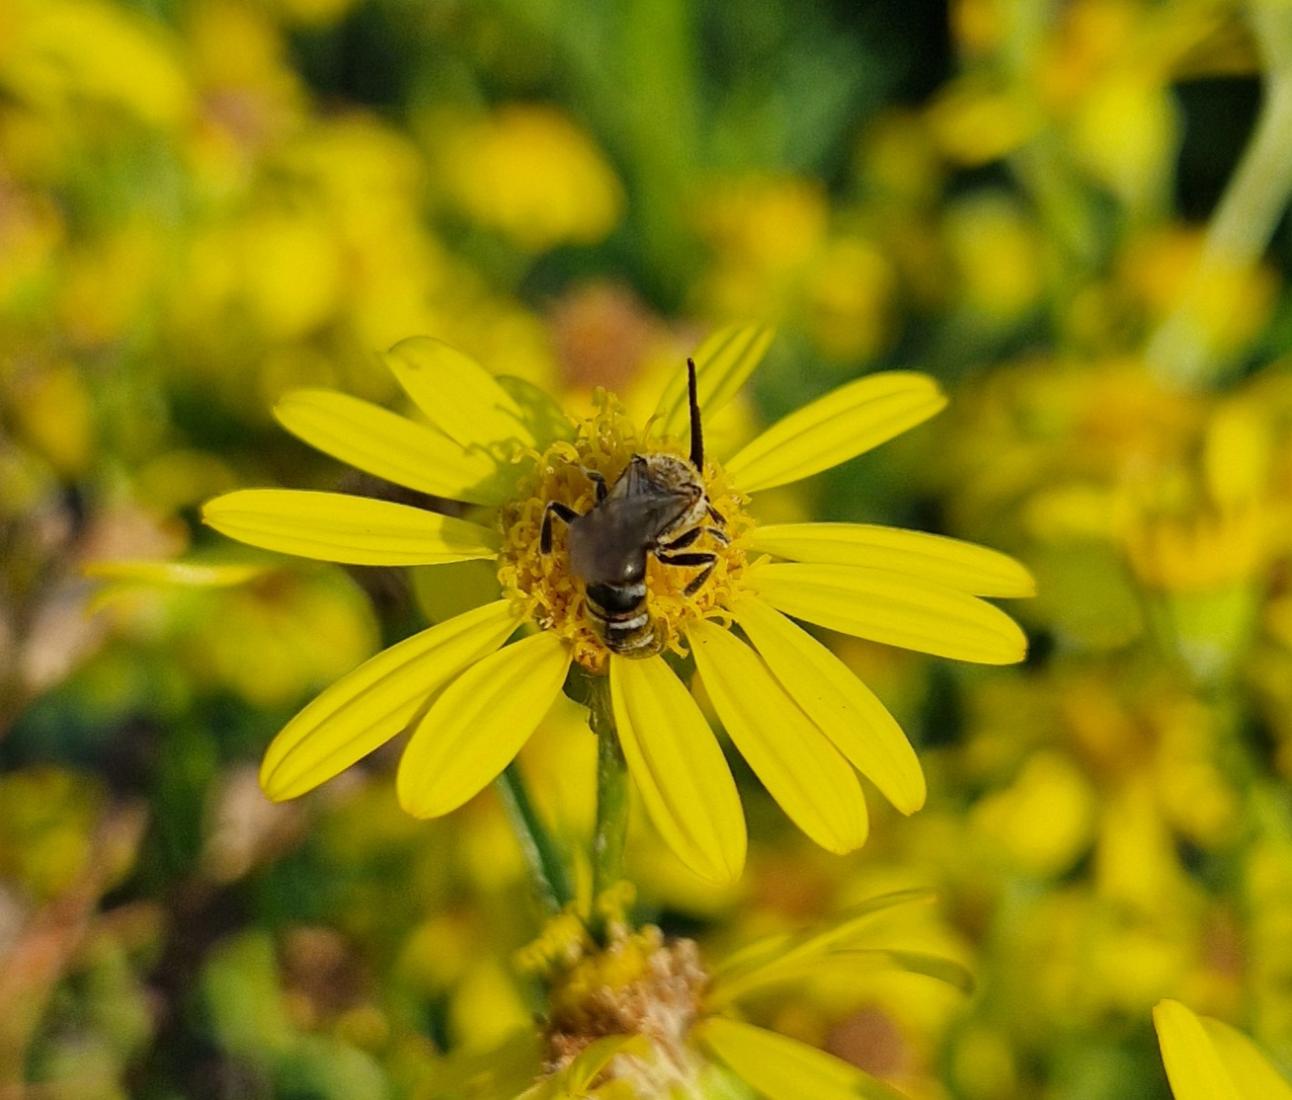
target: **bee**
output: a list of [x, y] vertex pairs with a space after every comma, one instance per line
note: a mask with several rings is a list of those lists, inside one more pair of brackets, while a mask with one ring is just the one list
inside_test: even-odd
[[588, 610], [605, 645], [611, 652], [630, 657], [644, 657], [658, 652], [662, 646], [647, 605], [646, 568], [648, 554], [671, 567], [701, 567], [684, 589], [689, 596], [701, 588], [718, 562], [716, 553], [688, 549], [705, 533], [724, 545], [730, 541], [724, 529], [726, 519], [710, 504], [702, 480], [704, 452], [694, 361], [687, 359], [690, 426], [690, 460], [666, 454], [635, 454], [611, 485], [598, 471], [582, 470], [595, 485], [596, 503], [583, 515], [557, 500], [546, 503], [540, 537], [541, 552], [551, 553], [553, 518], [566, 522], [572, 573], [584, 583]]

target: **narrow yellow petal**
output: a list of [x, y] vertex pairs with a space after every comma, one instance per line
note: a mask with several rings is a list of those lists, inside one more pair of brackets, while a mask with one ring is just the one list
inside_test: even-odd
[[755, 598], [744, 599], [735, 609], [736, 618], [785, 691], [854, 766], [872, 781], [897, 809], [908, 815], [924, 805], [926, 786], [918, 758], [897, 722], [868, 688], [832, 652], [770, 606]]
[[702, 621], [688, 630], [698, 670], [712, 703], [733, 742], [776, 801], [807, 835], [831, 852], [847, 853], [865, 842], [868, 826], [864, 800], [854, 771], [817, 728], [787, 696], [755, 652], [722, 627]]
[[649, 1042], [643, 1034], [616, 1034], [603, 1037], [592, 1042], [579, 1053], [560, 1075], [560, 1079], [567, 1093], [572, 1096], [583, 1097], [591, 1084], [608, 1064], [617, 1056], [625, 1054], [646, 1055], [649, 1051]]
[[381, 652], [329, 687], [295, 716], [272, 741], [261, 764], [260, 781], [267, 796], [278, 801], [302, 795], [345, 769], [404, 729], [428, 698], [463, 668], [496, 650], [519, 623], [509, 601], [502, 600], [476, 609], [413, 636]]
[[884, 572], [837, 565], [782, 563], [766, 565], [751, 571], [749, 582], [769, 603], [788, 615], [873, 641], [958, 660], [989, 664], [1010, 664], [1024, 659], [1028, 641], [1018, 625], [1000, 610], [976, 597]]
[[1029, 572], [1013, 558], [985, 547], [944, 536], [877, 525], [841, 523], [805, 523], [755, 527], [750, 537], [751, 547], [785, 559], [818, 564], [837, 564], [884, 570], [974, 595], [1001, 597], [1022, 597], [1035, 595], [1035, 583]]
[[1245, 1035], [1221, 1021], [1206, 1017], [1200, 1017], [1203, 1027], [1221, 1062], [1226, 1068], [1240, 1095], [1248, 1098], [1259, 1097], [1263, 1100], [1292, 1100], [1292, 1084], [1279, 1074], [1254, 1042]]
[[538, 443], [521, 408], [496, 379], [473, 359], [447, 344], [429, 337], [413, 337], [397, 343], [385, 356], [386, 363], [401, 385], [434, 426], [465, 448], [493, 452], [497, 445], [514, 441], [533, 448]]
[[207, 562], [188, 560], [105, 560], [88, 562], [82, 569], [83, 575], [92, 579], [185, 587], [208, 588], [235, 587], [272, 571], [274, 566], [268, 564], [220, 562]]
[[1241, 1093], [1220, 1059], [1199, 1018], [1181, 1003], [1165, 999], [1154, 1008], [1153, 1015], [1165, 1068], [1176, 1100], [1243, 1100], [1247, 1094]]
[[[719, 412], [740, 389], [764, 356], [775, 334], [774, 328], [757, 324], [725, 326], [711, 334], [701, 345], [693, 357], [696, 365], [698, 397], [703, 416], [707, 417]], [[689, 407], [687, 374], [680, 369], [671, 376], [661, 396], [655, 415], [657, 429], [664, 438], [686, 439], [689, 429]]]
[[439, 695], [415, 730], [400, 763], [397, 778], [398, 799], [406, 811], [420, 818], [439, 816], [461, 806], [503, 771], [549, 710], [564, 682], [572, 654], [566, 644], [552, 632], [540, 632], [495, 652], [467, 669]]
[[861, 947], [834, 951], [819, 957], [807, 958], [769, 966], [729, 983], [716, 983], [706, 997], [706, 1002], [712, 1009], [719, 1009], [743, 999], [763, 994], [772, 989], [801, 984], [820, 978], [861, 978], [865, 976], [901, 973], [920, 975], [943, 983], [964, 994], [972, 993], [975, 983], [972, 971], [958, 961], [931, 953], [898, 949]]
[[625, 758], [654, 825], [680, 860], [703, 878], [723, 885], [738, 878], [744, 863], [746, 843], [745, 825], [738, 793], [720, 747], [693, 697], [661, 657], [632, 660], [616, 656], [611, 659], [610, 680], [614, 713]]
[[1250, 1039], [1222, 1022], [1197, 1015], [1181, 1003], [1173, 1000], [1163, 1000], [1154, 1009], [1153, 1015], [1165, 1068], [1176, 1100], [1291, 1100], [1292, 1087], [1273, 1067]]
[[238, 490], [207, 502], [203, 509], [203, 521], [223, 534], [261, 548], [339, 563], [371, 565], [422, 565], [496, 556], [500, 539], [496, 533], [477, 524], [406, 505], [357, 496], [300, 490]]
[[705, 1018], [694, 1030], [698, 1038], [709, 1051], [768, 1100], [902, 1100], [902, 1094], [849, 1063], [785, 1036], [720, 1016]]
[[524, 422], [541, 448], [559, 439], [573, 439], [577, 431], [576, 424], [550, 395], [539, 386], [525, 379], [508, 375], [498, 375], [495, 380], [515, 403], [521, 414]]
[[920, 888], [909, 888], [874, 896], [834, 916], [825, 927], [810, 935], [779, 933], [756, 940], [723, 959], [715, 969], [715, 980], [706, 999], [708, 1004], [726, 1003], [741, 995], [735, 987], [750, 979], [759, 978], [769, 969], [823, 957], [838, 949], [857, 946], [896, 909], [913, 904], [926, 904], [935, 897], [931, 890]]
[[274, 415], [286, 429], [313, 447], [353, 467], [400, 485], [441, 497], [489, 506], [506, 500], [511, 469], [499, 467], [490, 455], [482, 451], [468, 451], [442, 431], [346, 394], [323, 389], [300, 389], [289, 392], [275, 405]]
[[753, 492], [799, 480], [834, 466], [886, 442], [941, 411], [947, 400], [931, 377], [915, 372], [887, 372], [867, 376], [845, 385], [789, 415], [765, 431], [724, 465], [742, 491]]

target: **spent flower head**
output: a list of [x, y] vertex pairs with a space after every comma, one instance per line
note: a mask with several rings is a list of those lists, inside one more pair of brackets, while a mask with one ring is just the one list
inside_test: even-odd
[[438, 498], [476, 506], [471, 519], [407, 505], [334, 493], [265, 489], [232, 492], [207, 503], [204, 520], [227, 535], [264, 548], [354, 565], [428, 565], [472, 559], [496, 559], [500, 597], [391, 646], [328, 689], [288, 724], [269, 747], [260, 775], [270, 798], [291, 798], [318, 786], [406, 728], [413, 730], [397, 774], [400, 802], [414, 816], [433, 817], [458, 808], [504, 770], [556, 700], [574, 667], [602, 687], [629, 771], [659, 832], [683, 861], [708, 880], [731, 881], [744, 865], [745, 828], [735, 783], [716, 739], [673, 658], [690, 654], [720, 723], [768, 790], [803, 831], [828, 850], [846, 853], [864, 842], [868, 825], [858, 770], [905, 814], [920, 808], [926, 792], [918, 760], [894, 719], [842, 661], [791, 619], [947, 658], [994, 664], [1021, 660], [1027, 643], [1015, 623], [981, 597], [1029, 595], [1033, 581], [1022, 567], [1002, 554], [955, 540], [897, 528], [845, 523], [756, 525], [747, 510], [749, 494], [809, 477], [873, 448], [940, 411], [946, 400], [932, 379], [916, 372], [880, 372], [849, 383], [784, 418], [722, 463], [704, 450], [702, 419], [731, 400], [764, 354], [772, 334], [758, 325], [721, 329], [698, 350], [691, 377], [679, 367], [649, 422], [638, 429], [609, 394], [600, 394], [592, 417], [573, 420], [529, 382], [492, 375], [468, 357], [435, 339], [411, 338], [392, 349], [385, 361], [424, 417], [416, 421], [336, 391], [304, 390], [288, 394], [275, 409], [281, 423], [304, 441], [361, 470]]
[[519, 1100], [560, 1100], [582, 1096], [629, 1097], [731, 1095], [718, 1083], [731, 1074], [772, 1100], [831, 1100], [846, 1097], [898, 1098], [900, 1094], [859, 1068], [793, 1039], [745, 1022], [738, 1013], [746, 1000], [829, 973], [867, 975], [880, 971], [919, 973], [967, 991], [973, 982], [961, 964], [942, 956], [889, 947], [894, 922], [909, 919], [910, 908], [931, 898], [925, 890], [903, 890], [869, 898], [817, 929], [764, 936], [717, 962], [706, 961], [696, 942], [668, 937], [652, 925], [633, 930], [614, 924], [606, 943], [596, 943], [572, 912], [551, 920], [540, 939], [522, 954], [521, 963], [545, 983], [550, 1008], [544, 1023], [545, 1062], [540, 1080], [525, 1091]]

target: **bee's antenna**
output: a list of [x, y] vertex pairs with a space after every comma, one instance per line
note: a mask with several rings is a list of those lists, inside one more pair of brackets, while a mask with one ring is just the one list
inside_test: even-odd
[[701, 417], [697, 392], [696, 368], [692, 358], [687, 358], [690, 423], [690, 461], [697, 471], [702, 472], [704, 457]]

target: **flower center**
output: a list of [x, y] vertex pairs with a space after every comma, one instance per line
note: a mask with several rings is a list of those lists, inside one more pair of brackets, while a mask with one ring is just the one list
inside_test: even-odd
[[[691, 1068], [686, 1046], [687, 1032], [699, 1013], [702, 996], [709, 979], [693, 940], [665, 938], [657, 927], [649, 926], [633, 932], [622, 931], [603, 949], [589, 951], [549, 976], [552, 1009], [545, 1031], [548, 1071], [560, 1070], [596, 1039], [611, 1035], [644, 1035], [651, 1043], [647, 1056], [621, 1059], [611, 1071], [612, 1076], [684, 1078]], [[663, 1094], [650, 1090], [641, 1095]]]
[[[504, 591], [523, 604], [526, 615], [544, 629], [554, 630], [571, 643], [575, 660], [591, 673], [604, 674], [611, 652], [641, 655], [668, 650], [685, 654], [683, 639], [686, 625], [704, 618], [727, 619], [746, 565], [745, 537], [753, 524], [744, 509], [745, 498], [731, 487], [719, 465], [706, 461], [702, 476], [663, 491], [653, 484], [645, 497], [620, 482], [638, 455], [672, 473], [691, 472], [680, 447], [667, 441], [644, 444], [617, 400], [598, 390], [596, 414], [579, 423], [574, 440], [556, 442], [536, 458], [532, 472], [521, 482], [517, 497], [500, 511], [503, 539], [498, 576]], [[547, 505], [558, 504], [579, 517], [614, 507], [616, 522], [584, 522], [572, 540], [572, 526]], [[645, 565], [642, 577], [602, 576], [634, 562]], [[599, 474], [610, 495], [599, 503], [597, 480]], [[545, 519], [550, 527], [550, 549], [542, 547]], [[696, 483], [707, 499], [708, 509], [696, 502]], [[662, 456], [674, 456], [683, 462], [661, 462]]]

